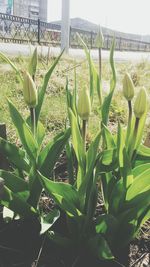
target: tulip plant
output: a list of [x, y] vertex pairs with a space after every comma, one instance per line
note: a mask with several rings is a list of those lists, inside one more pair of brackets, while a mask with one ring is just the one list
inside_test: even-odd
[[15, 218], [18, 214], [20, 218], [36, 218], [43, 224], [41, 224], [44, 228], [41, 229], [42, 233], [59, 217], [59, 210], [54, 210], [48, 217], [48, 222], [39, 210], [39, 201], [42, 190], [42, 186], [38, 178], [38, 171], [50, 178], [54, 167], [54, 166], [66, 143], [70, 135], [70, 129], [63, 132], [58, 135], [45, 146], [43, 146], [42, 142], [45, 136], [45, 128], [39, 120], [42, 106], [48, 83], [52, 73], [61, 58], [62, 54], [58, 57], [45, 75], [42, 87], [38, 88], [36, 86], [37, 52], [36, 48], [30, 60], [29, 69], [21, 71], [4, 55], [0, 53], [0, 57], [11, 65], [19, 78], [22, 89], [25, 102], [29, 110], [29, 117], [25, 120], [12, 102], [8, 99], [8, 104], [11, 118], [19, 136], [22, 145], [20, 149], [14, 144], [1, 138], [0, 139], [0, 149], [4, 155], [8, 158], [10, 165], [10, 170], [0, 170], [1, 183], [0, 184], [0, 203], [8, 209], [13, 211], [12, 218]]
[[[39, 120], [40, 113], [49, 79], [61, 56], [58, 57], [45, 76], [42, 88], [38, 90], [35, 84], [35, 79], [37, 59], [36, 49], [29, 65], [29, 70], [21, 73], [11, 61], [1, 54], [2, 58], [9, 62], [21, 80], [25, 102], [29, 106], [30, 117], [25, 121], [10, 100], [8, 103], [11, 117], [20, 137], [22, 144], [22, 149], [0, 138], [0, 148], [8, 158], [11, 165], [11, 172], [0, 170], [0, 190], [1, 204], [14, 211], [14, 218], [17, 213], [22, 217], [40, 217], [40, 212], [37, 205], [43, 188], [59, 207], [60, 213], [54, 209], [49, 219], [44, 224], [46, 231], [59, 216], [63, 216], [68, 233], [65, 237], [63, 233], [49, 230], [47, 233], [50, 240], [64, 249], [73, 251], [73, 258], [70, 266], [79, 266], [80, 259], [83, 251], [89, 251], [99, 259], [112, 260], [120, 249], [125, 247], [137, 234], [142, 225], [150, 218], [150, 149], [142, 145], [142, 140], [147, 110], [147, 96], [143, 87], [137, 96], [133, 108], [134, 92], [134, 86], [129, 74], [125, 74], [123, 81], [123, 94], [127, 101], [129, 113], [127, 127], [123, 127], [119, 121], [117, 134], [113, 135], [108, 128], [109, 112], [116, 85], [116, 72], [113, 58], [115, 45], [115, 40], [113, 40], [110, 55], [110, 63], [112, 74], [109, 93], [105, 96], [102, 91], [102, 85], [101, 62], [99, 62], [99, 73], [97, 70], [86, 46], [79, 35], [79, 39], [83, 46], [89, 66], [89, 87], [78, 88], [77, 80], [75, 74], [75, 85], [72, 93], [67, 80], [66, 88], [68, 117], [66, 121], [66, 131], [50, 141], [46, 147], [42, 148], [42, 141], [44, 137], [44, 129]], [[68, 163], [69, 183], [64, 183], [51, 180], [51, 173], [58, 157], [65, 146]], [[86, 140], [88, 125], [96, 90], [99, 101], [98, 109], [100, 117], [99, 131], [89, 145]], [[101, 194], [103, 199], [104, 213], [95, 218], [95, 214], [99, 196]], [[97, 39], [97, 45], [99, 49], [100, 61], [103, 38], [100, 30]]]
[[[134, 108], [134, 115], [132, 109], [132, 100], [134, 96], [134, 87], [129, 74], [125, 74], [123, 85], [123, 93], [128, 103], [129, 115], [127, 129], [123, 128], [118, 121], [118, 133], [114, 137], [108, 129], [109, 111], [116, 84], [116, 72], [113, 57], [115, 42], [113, 40], [110, 56], [110, 63], [112, 70], [112, 76], [110, 84], [110, 92], [104, 97], [102, 93], [101, 77], [99, 76], [86, 46], [81, 39], [89, 64], [90, 78], [90, 84], [89, 89], [85, 88], [80, 88], [77, 94], [77, 85], [76, 81], [73, 94], [69, 89], [68, 82], [66, 87], [67, 91], [68, 116], [71, 128], [72, 137], [66, 147], [68, 158], [68, 162], [70, 173], [70, 183], [74, 187], [68, 188], [69, 185], [63, 184], [64, 191], [54, 191], [51, 182], [44, 177], [40, 178], [45, 189], [55, 200], [66, 215], [69, 237], [64, 238], [57, 233], [49, 233], [50, 238], [58, 244], [64, 245], [68, 244], [68, 249], [73, 246], [76, 253], [75, 263], [79, 261], [81, 248], [85, 247], [100, 259], [112, 259], [120, 249], [128, 245], [131, 240], [136, 236], [141, 227], [150, 217], [149, 202], [150, 204], [150, 185], [149, 181], [150, 177], [149, 171], [150, 149], [141, 145], [147, 110], [145, 89], [141, 89], [135, 101]], [[96, 89], [98, 96], [100, 105], [99, 109], [100, 113], [100, 130], [86, 150], [86, 132], [94, 95], [94, 89]], [[98, 189], [102, 195], [106, 213], [99, 215], [94, 221], [94, 216], [98, 199]], [[74, 154], [77, 162], [77, 167], [74, 172], [73, 162]]]

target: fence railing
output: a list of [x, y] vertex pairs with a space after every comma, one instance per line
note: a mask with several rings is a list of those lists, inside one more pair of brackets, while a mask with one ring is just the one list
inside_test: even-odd
[[[21, 17], [4, 14], [0, 12], [0, 41], [18, 43], [29, 43], [33, 44], [37, 43], [41, 45], [45, 45], [60, 46], [61, 38], [61, 26], [56, 24], [43, 22], [44, 21], [30, 19]], [[123, 51], [139, 51], [150, 52], [150, 43], [137, 40], [129, 39], [128, 38], [116, 37], [116, 50]], [[83, 30], [70, 27], [70, 47], [75, 48], [80, 48], [81, 46], [78, 38], [76, 33], [78, 32], [80, 34], [84, 41], [90, 49], [96, 48], [95, 46], [96, 32]], [[104, 33], [104, 49], [109, 50], [111, 45], [113, 36], [108, 35]]]

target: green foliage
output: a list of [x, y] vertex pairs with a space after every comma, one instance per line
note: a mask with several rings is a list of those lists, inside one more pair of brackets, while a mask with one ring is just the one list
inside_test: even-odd
[[[11, 101], [9, 99], [8, 102], [10, 116], [19, 136], [21, 147], [20, 149], [15, 145], [1, 138], [0, 139], [0, 150], [7, 158], [10, 164], [10, 171], [0, 170], [0, 177], [2, 178], [3, 184], [1, 191], [1, 195], [0, 204], [13, 211], [14, 217], [18, 216], [22, 218], [31, 217], [37, 218], [41, 223], [41, 234], [48, 230], [59, 216], [59, 211], [54, 211], [44, 218], [39, 207], [39, 201], [42, 190], [42, 185], [39, 180], [38, 175], [38, 171], [50, 177], [56, 162], [65, 146], [70, 134], [70, 129], [67, 130], [61, 133], [52, 140], [44, 147], [42, 142], [45, 135], [45, 130], [42, 124], [39, 120], [40, 114], [49, 80], [62, 54], [61, 54], [50, 68], [44, 78], [42, 89], [37, 91], [39, 100], [38, 106], [29, 109], [30, 115], [26, 120]], [[37, 50], [35, 50], [32, 57], [29, 65], [29, 69], [34, 83], [37, 66]], [[21, 86], [23, 86], [21, 72], [7, 57], [2, 54], [0, 54], [3, 60], [9, 63], [21, 81]]]
[[[108, 94], [103, 96], [101, 76], [98, 72], [91, 57], [90, 52], [79, 35], [79, 39], [83, 46], [88, 63], [89, 69], [89, 86], [90, 104], [94, 104], [94, 100], [96, 93], [98, 98], [99, 129], [95, 137], [87, 143], [88, 119], [79, 116], [77, 108], [79, 91], [77, 81], [77, 76], [75, 70], [75, 78], [74, 89], [70, 90], [69, 84], [67, 79], [66, 90], [67, 110], [68, 116], [66, 120], [66, 130], [55, 137], [46, 144], [48, 145], [43, 145], [45, 133], [44, 127], [39, 120], [41, 111], [49, 80], [61, 57], [62, 53], [56, 59], [44, 77], [43, 85], [38, 90], [38, 103], [35, 108], [30, 109], [30, 116], [25, 120], [12, 102], [8, 100], [10, 115], [21, 142], [21, 149], [7, 141], [0, 138], [0, 149], [8, 159], [11, 165], [11, 171], [0, 170], [0, 176], [2, 179], [0, 185], [0, 203], [14, 212], [14, 217], [19, 214], [20, 217], [34, 217], [39, 219], [42, 225], [41, 233], [49, 230], [51, 226], [59, 217], [63, 213], [65, 216], [68, 233], [66, 237], [60, 233], [48, 231], [48, 236], [54, 242], [58, 245], [69, 250], [70, 247], [78, 251], [82, 245], [92, 252], [97, 258], [109, 260], [113, 259], [118, 248], [125, 247], [136, 235], [141, 227], [150, 217], [149, 207], [150, 199], [150, 185], [149, 181], [150, 175], [150, 149], [141, 144], [143, 135], [146, 117], [146, 111], [140, 118], [136, 118], [132, 113], [132, 102], [128, 103], [129, 109], [129, 114], [128, 125], [125, 130], [118, 121], [118, 129], [116, 134], [112, 134], [108, 126], [111, 105], [115, 90], [116, 84], [116, 72], [114, 60], [115, 39], [113, 40], [110, 53], [110, 64], [111, 68], [110, 89]], [[69, 183], [54, 181], [51, 179], [55, 164], [64, 148], [66, 148], [66, 153], [68, 164]], [[55, 202], [61, 211], [53, 210], [53, 212], [43, 217], [38, 205], [41, 193], [43, 189]], [[99, 214], [98, 218], [94, 219], [100, 191], [105, 209], [105, 214]], [[36, 51], [30, 61], [30, 72], [35, 80], [37, 64]], [[9, 63], [21, 80], [23, 79], [21, 73], [15, 65], [8, 59], [4, 55], [0, 54], [1, 58]]]

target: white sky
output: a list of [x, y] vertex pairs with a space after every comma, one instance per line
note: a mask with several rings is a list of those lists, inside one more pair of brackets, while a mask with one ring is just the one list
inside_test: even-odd
[[[150, 0], [70, 0], [70, 12], [71, 18], [75, 17], [79, 17], [83, 18], [100, 25], [108, 27], [112, 29], [119, 30], [125, 32], [143, 34], [150, 34]], [[61, 19], [61, 4], [62, 0], [48, 0], [49, 2], [48, 15], [49, 13], [49, 21]]]

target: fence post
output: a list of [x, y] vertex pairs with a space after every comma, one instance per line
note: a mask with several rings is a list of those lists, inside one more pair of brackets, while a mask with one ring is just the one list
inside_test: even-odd
[[[9, 170], [9, 163], [7, 159], [1, 151], [0, 153], [0, 169]], [[0, 123], [0, 137], [6, 140], [7, 139], [6, 130], [6, 125], [4, 123]]]
[[40, 29], [41, 31], [40, 26], [40, 19], [38, 19], [38, 43], [40, 46]]

